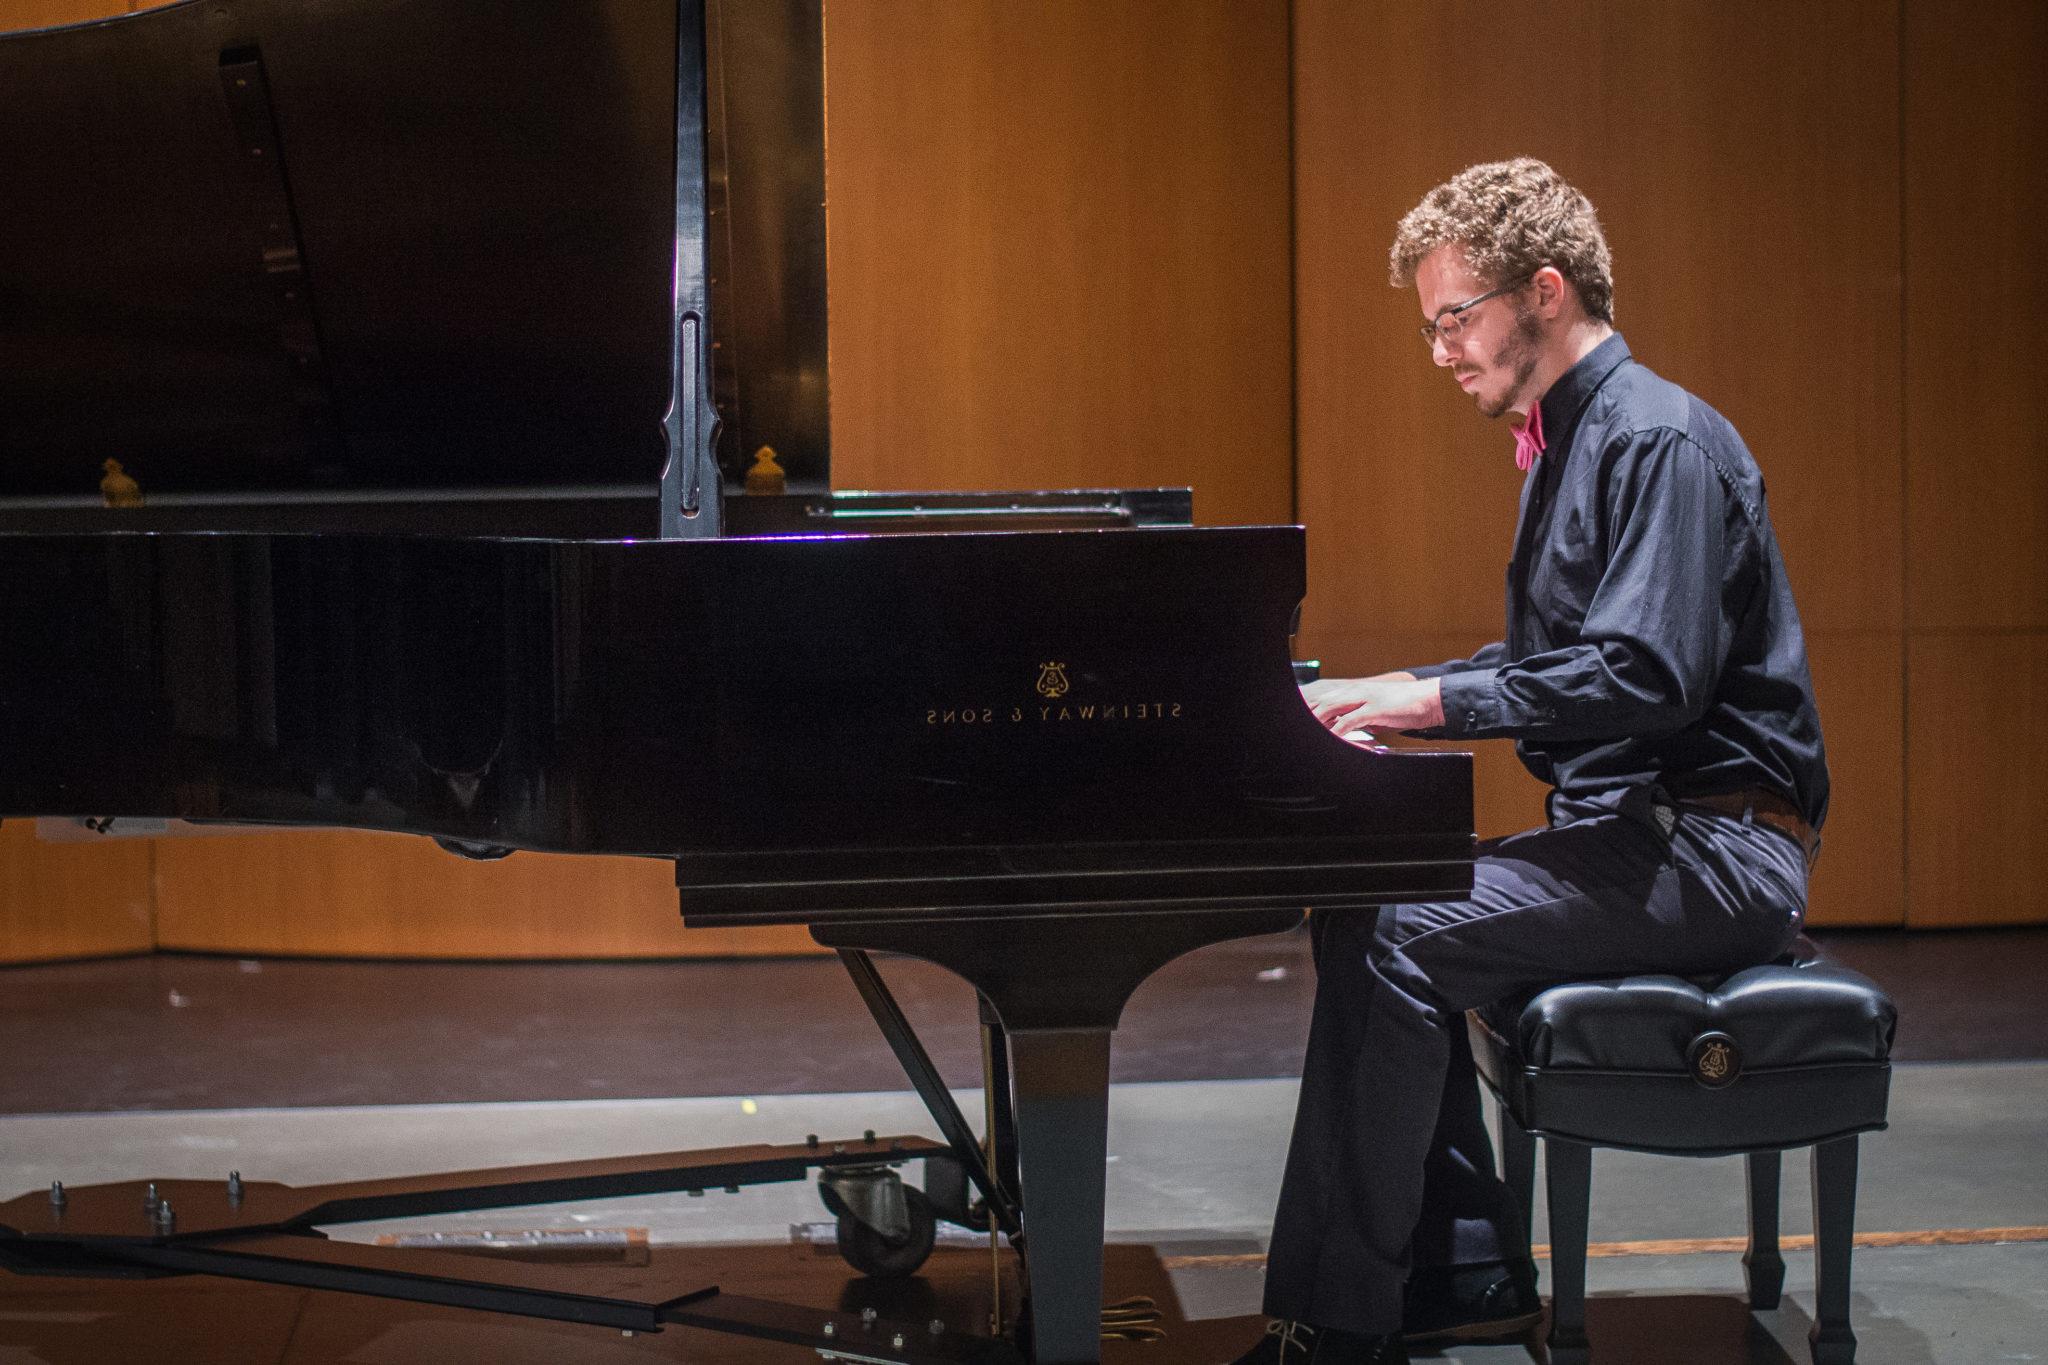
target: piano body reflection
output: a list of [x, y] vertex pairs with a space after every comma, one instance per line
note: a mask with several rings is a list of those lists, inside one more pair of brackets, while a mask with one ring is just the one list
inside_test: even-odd
[[[799, 4], [548, 3], [506, 10], [479, 0], [214, 1], [0, 40], [0, 200], [29, 207], [0, 227], [0, 448], [0, 813], [337, 826], [420, 834], [475, 858], [528, 849], [669, 859], [687, 924], [803, 924], [841, 956], [941, 1133], [590, 1162], [304, 1189], [237, 1180], [55, 1189], [0, 1204], [0, 1265], [28, 1274], [213, 1273], [652, 1331], [671, 1323], [743, 1332], [867, 1360], [1098, 1360], [1109, 1040], [1128, 995], [1157, 966], [1201, 944], [1294, 926], [1305, 910], [1464, 895], [1472, 872], [1471, 765], [1463, 755], [1364, 750], [1326, 734], [1299, 701], [1287, 645], [1306, 575], [1299, 527], [1194, 528], [1172, 492], [876, 496], [826, 492], [821, 223], [773, 208], [823, 197], [786, 181], [792, 150], [816, 143], [817, 11]], [[498, 1266], [433, 1251], [347, 1245], [308, 1233], [366, 1219], [808, 1178], [815, 1172], [860, 1269], [909, 1274], [930, 1247], [935, 1218], [1006, 1232], [1022, 1253], [1031, 1306], [997, 1336], [628, 1283], [569, 1266]], [[892, 1001], [871, 952], [934, 960], [979, 989], [995, 1084], [993, 1131], [977, 1139]], [[794, 480], [784, 498], [725, 498], [724, 447], [776, 444]], [[62, 492], [114, 451], [145, 475], [146, 506], [114, 512]], [[774, 268], [760, 311], [733, 281]], [[922, 1191], [895, 1172], [922, 1161]]]

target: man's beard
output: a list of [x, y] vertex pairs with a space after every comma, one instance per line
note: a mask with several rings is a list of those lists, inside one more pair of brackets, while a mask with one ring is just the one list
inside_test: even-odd
[[1541, 322], [1532, 308], [1518, 309], [1513, 327], [1489, 363], [1496, 370], [1512, 370], [1513, 382], [1496, 402], [1479, 401], [1479, 411], [1483, 417], [1496, 418], [1507, 412], [1532, 375], [1539, 359], [1542, 336]]

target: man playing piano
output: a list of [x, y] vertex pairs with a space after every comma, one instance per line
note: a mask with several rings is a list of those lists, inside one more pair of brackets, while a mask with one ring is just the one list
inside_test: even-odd
[[1371, 678], [1322, 680], [1303, 689], [1317, 717], [1339, 735], [1379, 728], [1460, 740], [1512, 736], [1527, 768], [1552, 786], [1546, 827], [1480, 845], [1471, 900], [1319, 915], [1314, 926], [1318, 988], [1295, 1125], [1269, 1253], [1264, 1307], [1276, 1319], [1245, 1362], [1406, 1362], [1404, 1339], [1517, 1335], [1540, 1311], [1525, 1232], [1495, 1171], [1461, 1012], [1559, 980], [1646, 972], [1725, 973], [1768, 960], [1787, 948], [1803, 921], [1810, 856], [1828, 803], [1828, 777], [1801, 629], [1753, 457], [1727, 420], [1636, 361], [1613, 325], [1611, 256], [1590, 203], [1542, 162], [1524, 159], [1472, 167], [1429, 193], [1400, 223], [1390, 257], [1393, 284], [1417, 288], [1428, 350], [1489, 419], [1508, 415], [1525, 491], [1508, 577], [1506, 635], [1470, 658]]

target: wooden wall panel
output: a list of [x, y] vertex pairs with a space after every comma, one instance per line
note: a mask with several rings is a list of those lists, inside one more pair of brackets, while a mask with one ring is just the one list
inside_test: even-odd
[[2048, 830], [2040, 816], [2048, 742], [2048, 438], [2039, 400], [2043, 373], [2048, 373], [2048, 175], [2048, 10], [2032, 0], [1993, 0], [1964, 8], [1913, 0], [1906, 7], [1905, 196], [1908, 711], [1919, 721], [1908, 736], [1909, 923], [1918, 926], [2048, 920]]
[[1903, 703], [1903, 638], [1899, 632], [1840, 632], [1820, 630], [1807, 633], [1809, 655], [1828, 753], [1832, 789], [1822, 857], [1810, 883], [1809, 922], [1818, 925], [1900, 925], [1906, 912], [1904, 796], [1906, 737]]
[[83, 22], [152, 7], [137, 0], [0, 0], [0, 32], [47, 27]]
[[[1310, 528], [1311, 582], [1301, 645], [1331, 662], [1379, 669], [1461, 655], [1501, 632], [1502, 585], [1519, 487], [1506, 427], [1482, 420], [1419, 343], [1414, 291], [1388, 288], [1384, 262], [1396, 221], [1430, 187], [1471, 163], [1525, 154], [1548, 160], [1594, 199], [1616, 255], [1617, 319], [1639, 360], [1698, 393], [1736, 422], [1766, 472], [1774, 517], [1810, 633], [1838, 788], [1828, 856], [1814, 889], [1816, 919], [1895, 922], [1902, 916], [1897, 769], [1902, 572], [1897, 7], [1852, 0], [1794, 7], [1582, 0], [1545, 7], [1543, 24], [1518, 27], [1512, 60], [1488, 60], [1472, 75], [1473, 35], [1497, 26], [1496, 5], [1405, 0], [1369, 6], [1302, 0], [1296, 5], [1297, 364], [1300, 515]], [[1540, 817], [1539, 788], [1509, 757], [1479, 765], [1481, 823]]]
[[1286, 0], [1178, 0], [1174, 3], [833, 0], [827, 7], [827, 104], [833, 466], [840, 487], [996, 488], [1192, 484], [1199, 518], [1213, 522], [1287, 521], [1291, 514], [1288, 33]]
[[1909, 5], [1906, 116], [1907, 443], [1910, 629], [2048, 631], [2048, 426], [2042, 403], [2043, 376], [2048, 374], [2048, 124], [2048, 8], [2034, 0], [1992, 0], [1962, 8], [1919, 0]]
[[325, 831], [161, 840], [158, 844], [159, 893], [157, 941], [161, 947], [209, 951], [344, 956], [540, 958], [714, 955], [811, 951], [815, 947], [803, 929], [685, 930], [680, 921], [671, 866], [654, 860], [523, 854], [484, 864], [451, 856], [427, 841], [405, 836]]
[[124, 839], [92, 843], [46, 843], [36, 839], [32, 820], [9, 820], [0, 825], [0, 964], [150, 951], [153, 946], [152, 901], [152, 842]]
[[2048, 884], [2048, 841], [2042, 829], [2048, 804], [2048, 729], [2039, 718], [2048, 712], [2048, 636], [1918, 632], [1908, 638], [1908, 695], [1938, 699], [1939, 724], [1916, 729], [1906, 801], [1910, 922], [1915, 928], [2042, 921], [2043, 886]]

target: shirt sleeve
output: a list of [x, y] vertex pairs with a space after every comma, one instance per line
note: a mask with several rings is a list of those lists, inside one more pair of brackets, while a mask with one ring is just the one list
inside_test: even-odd
[[1449, 738], [1515, 737], [1562, 741], [1597, 740], [1678, 730], [1705, 713], [1728, 649], [1721, 606], [1730, 567], [1733, 497], [1707, 453], [1676, 431], [1664, 429], [1627, 435], [1609, 462], [1603, 510], [1610, 553], [1575, 644], [1504, 663], [1450, 672], [1440, 682], [1446, 724], [1437, 733]]
[[1478, 670], [1490, 671], [1507, 662], [1507, 651], [1504, 642], [1493, 642], [1482, 647], [1469, 658], [1406, 669], [1419, 680]]

